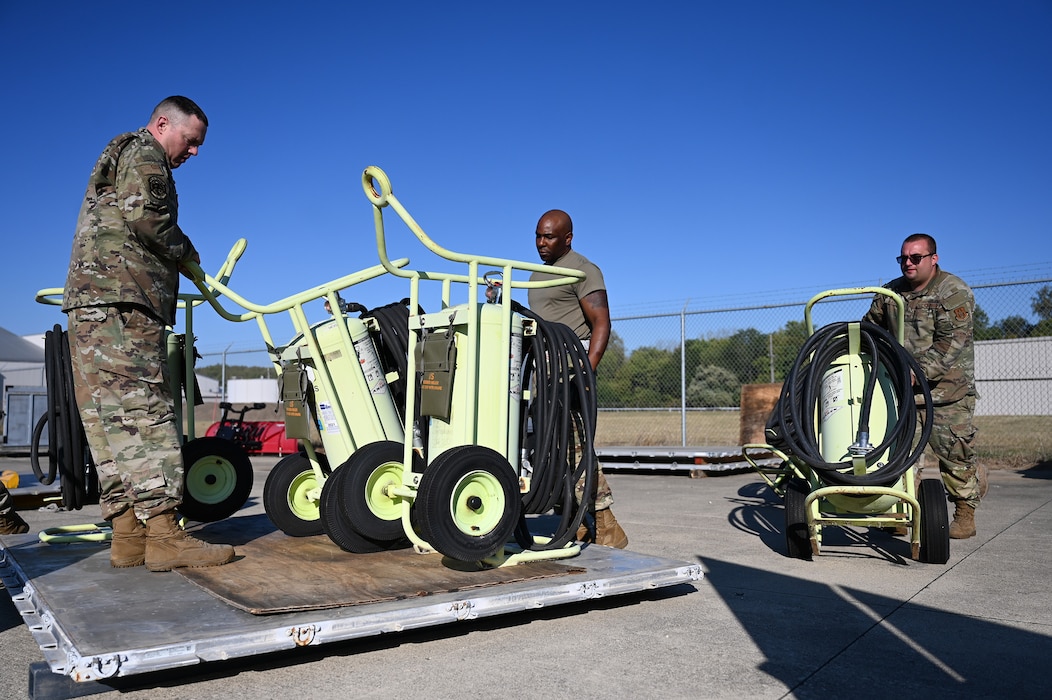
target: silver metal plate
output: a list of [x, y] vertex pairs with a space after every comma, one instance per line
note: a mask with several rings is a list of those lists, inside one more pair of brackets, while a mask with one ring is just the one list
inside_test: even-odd
[[[586, 547], [579, 556], [563, 561], [586, 571], [557, 577], [498, 584], [484, 588], [332, 609], [258, 616], [233, 608], [176, 573], [152, 573], [143, 568], [111, 569], [108, 544], [44, 544], [33, 534], [4, 537], [0, 544], [0, 576], [52, 671], [81, 683], [334, 642], [666, 587], [701, 580], [702, 566], [598, 546]], [[239, 523], [254, 519], [235, 517], [205, 528], [235, 545]], [[248, 541], [253, 534], [242, 532], [240, 542]]]

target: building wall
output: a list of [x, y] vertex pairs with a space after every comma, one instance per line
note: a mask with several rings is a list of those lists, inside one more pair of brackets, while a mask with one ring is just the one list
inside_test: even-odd
[[981, 341], [975, 343], [976, 381], [979, 398], [976, 405], [976, 415], [1052, 415], [1052, 337], [1038, 337], [1003, 340]]
[[232, 379], [227, 381], [227, 401], [233, 404], [264, 403], [277, 403], [279, 399], [278, 379], [258, 378], [260, 379]]
[[0, 376], [2, 380], [0, 387], [19, 386], [46, 386], [46, 377], [43, 363], [0, 362]]

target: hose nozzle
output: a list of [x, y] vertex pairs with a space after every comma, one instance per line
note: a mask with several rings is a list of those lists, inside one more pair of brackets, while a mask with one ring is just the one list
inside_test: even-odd
[[855, 457], [862, 457], [868, 454], [873, 448], [869, 441], [869, 433], [864, 431], [859, 431], [857, 441], [849, 446], [848, 450], [851, 455]]

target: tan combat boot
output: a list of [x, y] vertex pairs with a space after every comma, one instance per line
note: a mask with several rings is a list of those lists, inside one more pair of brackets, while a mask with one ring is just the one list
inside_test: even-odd
[[149, 571], [167, 571], [182, 567], [197, 568], [221, 565], [232, 561], [235, 555], [233, 547], [229, 545], [207, 543], [193, 537], [180, 528], [173, 511], [168, 511], [148, 519], [145, 524], [146, 534], [145, 563]]
[[610, 509], [596, 511], [596, 544], [623, 549], [628, 545], [628, 539], [627, 535], [617, 521]]
[[961, 501], [955, 502], [955, 511], [954, 518], [949, 528], [949, 537], [952, 539], [966, 539], [976, 535], [976, 529], [974, 520], [975, 508]]
[[6, 534], [10, 535], [17, 534], [23, 534], [29, 531], [29, 526], [13, 508], [9, 513], [0, 514], [0, 534]]
[[142, 566], [145, 562], [146, 540], [146, 527], [135, 514], [133, 508], [129, 508], [109, 521], [112, 533], [110, 563], [113, 568], [124, 568]]

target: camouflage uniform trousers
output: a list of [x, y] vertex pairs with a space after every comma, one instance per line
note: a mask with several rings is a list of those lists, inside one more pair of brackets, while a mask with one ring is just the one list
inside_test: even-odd
[[180, 449], [181, 437], [169, 384], [163, 325], [140, 309], [129, 306], [99, 306], [74, 309], [69, 312], [69, 338], [76, 398], [100, 482], [100, 505], [103, 517], [108, 520], [132, 507], [140, 519], [144, 520], [171, 509], [181, 502], [183, 490], [183, 463]]
[[[602, 466], [597, 459], [597, 490], [594, 505], [594, 509], [597, 511], [608, 509], [612, 506], [614, 501], [612, 491], [603, 471]], [[584, 495], [584, 477], [575, 484], [575, 497], [578, 503], [582, 502]], [[580, 457], [580, 449], [575, 452], [575, 456], [579, 461]]]
[[[980, 501], [976, 454], [973, 444], [978, 432], [973, 423], [975, 396], [969, 395], [955, 402], [934, 406], [932, 430], [927, 449], [937, 458], [942, 481], [948, 493], [948, 501], [953, 502], [961, 501], [976, 508]], [[919, 407], [918, 431], [924, 416], [923, 409]]]

